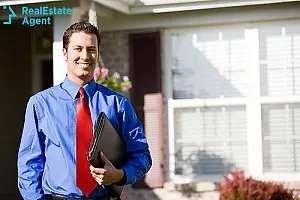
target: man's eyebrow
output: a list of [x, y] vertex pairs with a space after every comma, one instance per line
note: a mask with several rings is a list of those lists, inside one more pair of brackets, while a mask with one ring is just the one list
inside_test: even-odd
[[[92, 45], [85, 48], [89, 49], [94, 49], [98, 48], [94, 45]], [[82, 48], [82, 46], [80, 45], [75, 45], [71, 46], [74, 48], [78, 47]]]
[[88, 48], [96, 48], [96, 46], [92, 45], [90, 46], [86, 47]]

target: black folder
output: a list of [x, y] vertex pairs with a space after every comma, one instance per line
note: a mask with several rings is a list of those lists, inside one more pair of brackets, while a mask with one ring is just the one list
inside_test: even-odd
[[[101, 112], [98, 117], [96, 124], [91, 144], [89, 149], [88, 156], [89, 161], [94, 167], [99, 168], [104, 168], [104, 163], [101, 158], [100, 154], [101, 150], [103, 153], [117, 169], [121, 168], [126, 164], [127, 158], [126, 147], [121, 138], [119, 134], [115, 129], [109, 120], [104, 112]], [[114, 184], [110, 185], [106, 187], [110, 196], [114, 198], [120, 199], [121, 194], [123, 187]]]

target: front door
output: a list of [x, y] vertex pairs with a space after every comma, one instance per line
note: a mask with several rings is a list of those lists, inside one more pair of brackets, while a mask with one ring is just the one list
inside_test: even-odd
[[[163, 165], [164, 167], [163, 154], [163, 135], [161, 119], [162, 121], [162, 82], [161, 67], [160, 36], [160, 32], [153, 32], [151, 33], [145, 33], [131, 34], [129, 35], [130, 55], [130, 73], [133, 83], [133, 87], [130, 94], [131, 96], [131, 101], [139, 119], [140, 119], [145, 128], [145, 132], [151, 151], [153, 162], [152, 168], [144, 179], [133, 186], [140, 187], [149, 187], [151, 188], [163, 186], [164, 178]], [[152, 118], [153, 114], [156, 116], [161, 116], [154, 119]], [[151, 101], [152, 106], [146, 104]], [[154, 105], [154, 109], [149, 108]], [[151, 100], [147, 101], [147, 98]]]

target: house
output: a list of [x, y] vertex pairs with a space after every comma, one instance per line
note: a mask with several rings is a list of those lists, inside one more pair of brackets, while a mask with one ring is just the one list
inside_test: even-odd
[[[154, 162], [152, 169], [139, 186], [145, 183], [149, 187], [163, 187], [165, 183], [183, 183], [209, 181], [219, 182], [224, 173], [233, 168], [239, 168], [258, 178], [280, 181], [294, 182], [300, 179], [300, 50], [300, 2], [295, 0], [160, 0], [88, 0], [16, 0], [14, 1], [0, 1], [1, 10], [0, 19], [4, 22], [9, 22], [9, 15], [13, 16], [11, 25], [0, 23], [1, 65], [1, 119], [2, 133], [0, 149], [1, 153], [1, 179], [0, 196], [17, 198], [16, 173], [16, 155], [20, 139], [26, 103], [30, 95], [53, 84], [63, 81], [66, 71], [61, 51], [62, 45], [62, 34], [66, 27], [79, 20], [89, 20], [100, 28], [103, 34], [102, 55], [105, 66], [129, 76], [134, 85], [130, 98], [138, 115], [144, 123]], [[72, 8], [72, 12], [59, 15], [31, 12], [25, 16], [22, 10], [23, 5], [37, 10], [42, 6], [61, 8]], [[24, 17], [41, 19], [29, 21], [24, 23]], [[12, 8], [16, 16], [10, 11], [8, 5]]]

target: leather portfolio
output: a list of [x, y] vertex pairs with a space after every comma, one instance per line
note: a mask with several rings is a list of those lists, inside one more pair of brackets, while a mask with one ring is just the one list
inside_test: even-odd
[[[98, 117], [96, 123], [92, 140], [89, 150], [88, 155], [88, 160], [94, 167], [99, 168], [104, 168], [104, 163], [101, 158], [100, 154], [102, 150], [102, 152], [114, 166], [118, 169], [124, 166], [127, 160], [126, 147], [121, 138], [119, 134], [113, 126], [109, 120], [104, 112], [101, 112]], [[111, 197], [119, 199], [123, 188], [122, 186], [118, 186], [113, 184], [106, 186], [106, 187]]]

